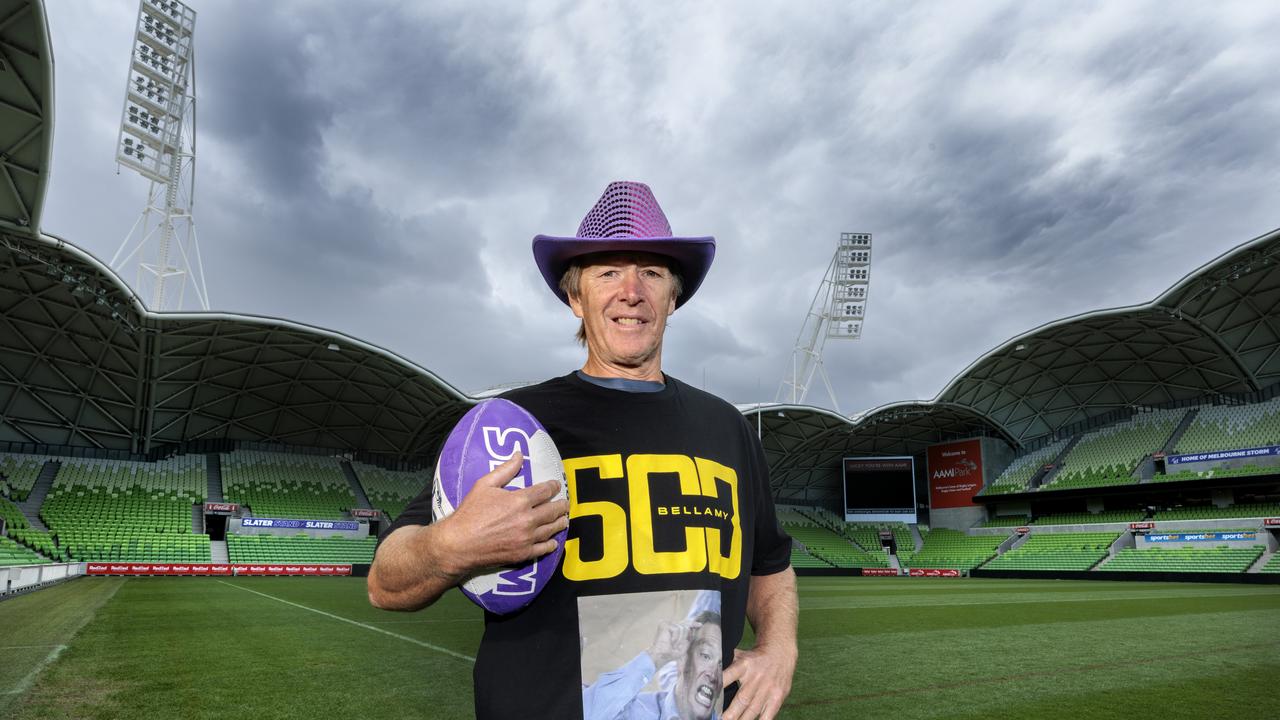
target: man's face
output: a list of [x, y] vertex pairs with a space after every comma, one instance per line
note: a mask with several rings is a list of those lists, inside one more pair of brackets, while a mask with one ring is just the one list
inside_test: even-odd
[[588, 370], [599, 372], [626, 369], [629, 375], [660, 375], [661, 345], [667, 317], [675, 310], [674, 277], [662, 256], [645, 253], [603, 253], [590, 257], [582, 269], [577, 298], [570, 296], [570, 305], [575, 315], [583, 320], [588, 348]]
[[715, 703], [720, 694], [722, 678], [721, 665], [721, 627], [714, 623], [703, 623], [695, 632], [687, 654], [682, 660], [679, 679], [675, 691], [677, 708], [683, 720], [706, 720], [711, 717], [715, 709]]

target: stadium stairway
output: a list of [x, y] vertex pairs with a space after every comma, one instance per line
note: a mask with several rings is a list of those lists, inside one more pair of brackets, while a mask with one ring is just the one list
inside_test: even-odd
[[220, 503], [224, 502], [221, 466], [221, 458], [219, 454], [215, 453], [206, 454], [207, 482], [206, 502]]
[[911, 533], [915, 546], [912, 550], [913, 553], [920, 551], [923, 547], [924, 541], [917, 524], [909, 524], [908, 527]]
[[[1178, 442], [1191, 425], [1201, 409], [1196, 407], [1188, 410], [1159, 450], [1166, 454], [1172, 454]], [[1139, 484], [1148, 484], [1154, 482], [1155, 470], [1154, 454], [1147, 454], [1139, 463], [1134, 472]]]
[[359, 503], [359, 507], [363, 509], [373, 509], [364, 490], [350, 462], [343, 459], [340, 463], [342, 471], [348, 482], [356, 498]]
[[1161, 449], [1161, 451], [1167, 454], [1172, 454], [1178, 443], [1198, 415], [1200, 408], [1195, 406], [1194, 408], [1189, 409]]
[[48, 528], [39, 517], [39, 512], [52, 486], [61, 465], [58, 461], [49, 460], [43, 466], [31, 491], [26, 500], [16, 504], [33, 528], [42, 532], [48, 532]]
[[997, 547], [997, 557], [1026, 543], [1031, 536], [1030, 533], [1024, 534], [1014, 532], [1008, 538]]
[[1041, 469], [1032, 477], [1027, 486], [1027, 490], [1036, 490], [1041, 486], [1052, 480], [1062, 469], [1062, 462], [1080, 441], [1086, 433], [1078, 433], [1068, 442], [1050, 463], [1051, 469], [1047, 471]]
[[1270, 562], [1273, 557], [1277, 555], [1278, 550], [1269, 548], [1261, 555], [1257, 561], [1246, 570], [1246, 573], [1258, 573]]
[[210, 549], [211, 563], [216, 564], [227, 564], [229, 560], [227, 545], [226, 541], [216, 541], [210, 540]]

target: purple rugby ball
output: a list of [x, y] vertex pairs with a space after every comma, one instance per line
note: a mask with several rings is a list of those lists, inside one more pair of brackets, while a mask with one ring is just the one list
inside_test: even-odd
[[[566, 497], [563, 466], [558, 450], [543, 426], [525, 409], [505, 399], [495, 398], [482, 401], [465, 414], [453, 429], [443, 445], [435, 470], [432, 505], [434, 519], [439, 520], [452, 514], [480, 478], [511, 458], [518, 449], [524, 456], [523, 466], [517, 476], [505, 487], [514, 490], [553, 480], [559, 481], [560, 489], [554, 500]], [[510, 613], [529, 604], [552, 578], [560, 561], [567, 532], [562, 531], [555, 536], [558, 542], [554, 551], [524, 565], [499, 568], [492, 572], [472, 576], [461, 585], [460, 590], [474, 602], [485, 609], [498, 614]]]

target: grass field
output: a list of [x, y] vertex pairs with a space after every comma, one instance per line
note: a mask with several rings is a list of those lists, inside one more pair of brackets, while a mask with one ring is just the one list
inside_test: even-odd
[[[1131, 718], [1144, 715], [1167, 719], [1276, 715], [1276, 678], [1280, 676], [1280, 588], [1273, 586], [1057, 581], [801, 578], [800, 667], [783, 718]], [[455, 592], [423, 614], [392, 614], [367, 605], [363, 580], [354, 578], [85, 578], [0, 603], [0, 717], [13, 718], [470, 718], [472, 660], [481, 630], [480, 612]]]

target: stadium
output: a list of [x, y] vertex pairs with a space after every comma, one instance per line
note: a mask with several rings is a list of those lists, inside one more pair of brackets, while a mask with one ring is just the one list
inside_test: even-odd
[[[410, 358], [346, 334], [280, 318], [230, 313], [154, 311], [116, 271], [75, 244], [40, 229], [52, 150], [52, 49], [42, 1], [2, 2], [0, 101], [0, 337], [0, 717], [305, 717], [310, 715], [469, 717], [481, 612], [453, 591], [428, 613], [397, 616], [370, 608], [364, 582], [380, 530], [427, 486], [440, 445], [459, 418], [479, 400]], [[804, 404], [764, 402], [738, 406], [764, 445], [779, 521], [793, 538], [792, 564], [801, 576], [800, 665], [783, 717], [1086, 717], [1270, 715], [1280, 647], [1280, 229], [1237, 245], [1141, 305], [1094, 310], [1029, 329], [973, 360], [930, 400], [902, 400], [850, 416]]]

